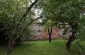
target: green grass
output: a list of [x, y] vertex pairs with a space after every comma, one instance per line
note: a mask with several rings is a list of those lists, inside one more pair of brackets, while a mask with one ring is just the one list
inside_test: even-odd
[[[47, 41], [35, 41], [27, 42], [21, 43], [23, 44], [19, 46], [15, 46], [13, 50], [13, 55], [80, 55], [80, 53], [76, 48], [75, 49], [73, 45], [71, 48], [71, 51], [66, 51], [65, 45], [66, 43], [66, 41], [62, 40], [53, 40], [52, 43], [50, 43]], [[0, 46], [0, 55], [6, 55], [7, 50], [6, 46]], [[83, 55], [85, 55], [84, 52]]]

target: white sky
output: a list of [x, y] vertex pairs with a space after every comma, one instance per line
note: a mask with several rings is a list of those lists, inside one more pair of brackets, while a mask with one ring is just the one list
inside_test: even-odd
[[[35, 18], [39, 17], [42, 12], [42, 10], [40, 9], [31, 9], [34, 10], [35, 16], [34, 15]], [[43, 20], [39, 19], [40, 22], [43, 22], [41, 21]], [[31, 0], [33, 2], [36, 0]], [[30, 2], [30, 4], [31, 4], [31, 3]]]

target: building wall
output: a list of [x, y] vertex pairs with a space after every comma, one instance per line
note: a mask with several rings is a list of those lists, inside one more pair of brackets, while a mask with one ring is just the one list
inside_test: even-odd
[[[42, 40], [47, 40], [49, 38], [48, 33], [48, 31], [43, 29], [45, 28], [44, 27], [40, 25], [34, 24], [30, 27], [34, 30], [35, 34], [35, 36], [34, 34], [35, 39], [39, 40], [37, 39]], [[55, 39], [60, 37], [59, 30], [57, 27], [53, 27], [52, 35], [52, 39]]]

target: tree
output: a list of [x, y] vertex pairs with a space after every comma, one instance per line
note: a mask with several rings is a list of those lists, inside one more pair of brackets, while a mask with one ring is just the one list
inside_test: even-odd
[[51, 24], [54, 23], [50, 20], [47, 20], [46, 25], [45, 23], [45, 28], [48, 29], [49, 40], [49, 44], [51, 41], [52, 29], [53, 25]]
[[38, 8], [42, 8], [44, 17], [49, 19], [50, 17], [52, 21], [53, 20], [56, 24], [62, 23], [64, 23], [62, 24], [67, 23], [71, 26], [72, 30], [72, 35], [70, 36], [66, 45], [67, 50], [70, 50], [70, 46], [73, 41], [76, 37], [77, 31], [78, 33], [79, 28], [78, 28], [81, 21], [79, 20], [81, 20], [81, 16], [84, 14], [85, 10], [84, 11], [85, 5], [85, 1], [83, 0], [74, 0], [76, 1], [72, 0], [42, 0], [42, 2], [41, 0], [39, 4], [40, 4], [42, 5], [38, 6]]
[[[9, 0], [4, 0], [6, 1], [2, 0], [0, 2], [1, 7], [0, 5], [1, 9], [0, 7], [0, 21], [4, 22], [5, 24], [6, 29], [7, 29], [6, 33], [8, 34], [7, 37], [8, 35], [7, 39], [8, 37], [8, 43], [9, 41], [8, 46], [8, 50], [7, 55], [11, 55], [12, 53], [13, 46], [15, 42], [15, 40], [21, 36], [23, 36], [23, 35], [22, 33], [27, 31], [28, 30], [28, 26], [36, 20], [42, 17], [38, 17], [37, 19], [33, 19], [33, 14], [35, 13], [31, 10], [33, 7], [38, 1], [39, 0], [35, 0], [35, 1], [31, 3], [32, 4], [28, 6], [27, 3], [28, 5], [30, 1], [24, 0], [25, 1], [19, 0], [11, 0], [13, 1]], [[24, 34], [24, 35], [28, 35], [26, 34]]]

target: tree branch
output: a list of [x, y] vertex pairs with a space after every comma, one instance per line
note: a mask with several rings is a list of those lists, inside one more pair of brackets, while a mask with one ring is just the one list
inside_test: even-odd
[[44, 18], [41, 16], [39, 17], [37, 17], [37, 18], [33, 20], [29, 23], [27, 25], [24, 29], [23, 31], [25, 31], [28, 26], [29, 26], [35, 21], [41, 18]]
[[26, 11], [23, 15], [20, 21], [21, 22], [27, 15], [31, 9], [39, 0], [35, 0], [27, 9]]
[[[27, 25], [21, 32], [25, 31], [27, 28], [29, 26], [35, 21], [41, 18], [44, 18], [41, 16], [39, 17], [37, 17], [37, 18], [33, 20], [29, 23]], [[14, 39], [17, 39], [19, 37], [20, 33], [19, 31], [18, 34], [16, 38]]]
[[[21, 18], [19, 22], [21, 22], [27, 15], [32, 8], [39, 0], [35, 0], [27, 9], [26, 11]], [[21, 24], [19, 23], [17, 23], [16, 28]]]

